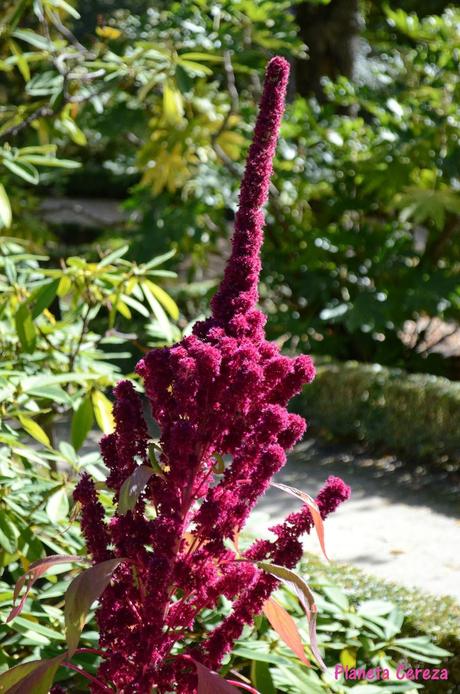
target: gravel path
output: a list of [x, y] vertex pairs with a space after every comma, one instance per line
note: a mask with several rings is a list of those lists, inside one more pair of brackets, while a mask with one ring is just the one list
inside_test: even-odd
[[[332, 446], [310, 439], [296, 448], [277, 480], [315, 495], [329, 474], [341, 476], [352, 487], [352, 498], [326, 521], [326, 545], [328, 554], [334, 561], [350, 563], [370, 573], [409, 587], [418, 587], [438, 595], [451, 595], [460, 601], [460, 510], [458, 502], [458, 480], [453, 473], [405, 464], [393, 456], [371, 457], [357, 446]], [[279, 520], [292, 510], [298, 509], [298, 502], [292, 497], [272, 487], [258, 505], [257, 511], [270, 515], [270, 519]], [[318, 540], [312, 536], [306, 539], [306, 548], [319, 553]], [[265, 527], [266, 519], [259, 520]]]

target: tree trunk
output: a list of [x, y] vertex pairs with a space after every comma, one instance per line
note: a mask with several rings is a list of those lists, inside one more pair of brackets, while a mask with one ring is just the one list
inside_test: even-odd
[[362, 22], [359, 10], [359, 0], [331, 0], [329, 5], [312, 5], [308, 3], [302, 3], [297, 7], [296, 14], [302, 40], [307, 44], [309, 55], [308, 62], [303, 61], [297, 63], [296, 72], [296, 79], [299, 92], [305, 96], [315, 95], [319, 100], [325, 100], [321, 84], [321, 78], [326, 76], [335, 79], [341, 75], [351, 78], [353, 74], [357, 44]]

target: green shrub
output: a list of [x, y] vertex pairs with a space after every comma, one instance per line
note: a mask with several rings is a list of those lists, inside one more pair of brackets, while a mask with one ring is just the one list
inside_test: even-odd
[[[318, 641], [329, 671], [326, 675], [315, 669], [306, 668], [289, 652], [279, 636], [264, 617], [259, 618], [257, 636], [242, 640], [236, 649], [236, 659], [231, 661], [233, 667], [248, 675], [253, 685], [263, 694], [272, 694], [276, 692], [320, 694], [343, 694], [358, 686], [358, 693], [366, 683], [368, 692], [405, 692], [412, 694], [416, 691], [454, 693], [460, 681], [459, 662], [460, 609], [453, 599], [445, 598], [433, 598], [369, 576], [358, 570], [343, 564], [326, 564], [313, 555], [306, 555], [301, 572], [315, 593], [318, 609]], [[392, 674], [398, 663], [406, 659], [413, 668], [425, 663], [449, 670], [448, 681], [418, 682], [418, 689], [411, 682], [397, 682]], [[357, 668], [386, 667], [390, 670], [390, 680], [357, 683], [334, 678], [334, 667], [339, 663]], [[308, 644], [308, 636], [302, 625], [302, 611], [288, 591], [282, 588], [275, 597], [295, 619], [304, 642]], [[252, 661], [249, 668], [246, 660]]]
[[444, 664], [449, 671], [449, 679], [448, 683], [434, 682], [425, 685], [425, 691], [436, 692], [455, 692], [460, 685], [460, 605], [454, 598], [447, 596], [434, 596], [423, 592], [418, 589], [410, 589], [368, 574], [357, 568], [343, 563], [324, 563], [318, 556], [307, 554], [301, 572], [309, 581], [312, 588], [316, 589], [324, 584], [332, 583], [343, 589], [352, 604], [370, 600], [389, 600], [406, 615], [402, 631], [404, 635], [417, 636], [426, 635], [437, 645], [450, 651], [452, 655]]
[[317, 376], [313, 383], [301, 396], [300, 409], [305, 412], [313, 425], [341, 438], [363, 439], [372, 444], [384, 445], [390, 449], [415, 459], [428, 458], [456, 462], [460, 461], [460, 435], [458, 424], [460, 413], [460, 385], [446, 379], [425, 374], [408, 374], [401, 370], [385, 368], [377, 364], [364, 364], [353, 362], [320, 361], [317, 366]]

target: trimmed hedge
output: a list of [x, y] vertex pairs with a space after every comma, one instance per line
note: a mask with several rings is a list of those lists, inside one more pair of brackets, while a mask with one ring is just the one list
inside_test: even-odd
[[326, 431], [337, 437], [364, 440], [371, 444], [377, 444], [415, 459], [429, 458], [460, 463], [460, 383], [425, 374], [409, 374], [401, 370], [388, 368], [375, 364], [364, 364], [356, 362], [333, 362], [319, 359], [317, 363], [317, 376], [313, 383], [306, 387], [300, 397], [300, 408], [314, 428]]

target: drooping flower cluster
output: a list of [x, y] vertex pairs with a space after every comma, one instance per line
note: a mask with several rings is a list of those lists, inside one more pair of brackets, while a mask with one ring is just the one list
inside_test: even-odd
[[[254, 562], [266, 560], [288, 567], [294, 566], [301, 556], [300, 536], [312, 528], [312, 518], [306, 506], [273, 529], [276, 540], [256, 542], [241, 559], [228, 542], [241, 530], [257, 500], [286, 461], [286, 452], [303, 436], [306, 421], [286, 409], [289, 401], [315, 375], [311, 359], [305, 355], [292, 358], [282, 355], [276, 345], [266, 341], [264, 333], [265, 316], [256, 308], [264, 218], [262, 207], [267, 198], [273, 157], [282, 115], [289, 70], [286, 60], [276, 57], [268, 64], [260, 109], [242, 183], [231, 254], [222, 284], [212, 301], [212, 317], [196, 325], [192, 334], [173, 347], [153, 350], [138, 365], [152, 413], [161, 430], [160, 473], [152, 476], [132, 511], [118, 512], [106, 523], [91, 478], [83, 476], [74, 494], [82, 507], [82, 525], [89, 551], [95, 562], [114, 557], [126, 557], [103, 594], [97, 613], [101, 647], [106, 653], [97, 675], [100, 680], [114, 685], [121, 694], [148, 694], [154, 685], [159, 692], [196, 693], [196, 672], [191, 658], [217, 670], [245, 625], [251, 623], [278, 582], [259, 569]], [[140, 464], [149, 464], [149, 437], [140, 399], [130, 382], [121, 382], [115, 390], [116, 430], [101, 441], [102, 456], [110, 472], [107, 483], [117, 502], [121, 486]], [[329, 478], [316, 500], [323, 518], [349, 496], [349, 489], [339, 478]], [[233, 601], [233, 610], [221, 623], [197, 639], [202, 611], [217, 606], [222, 595]], [[224, 470], [215, 468], [224, 455], [229, 461]]]

